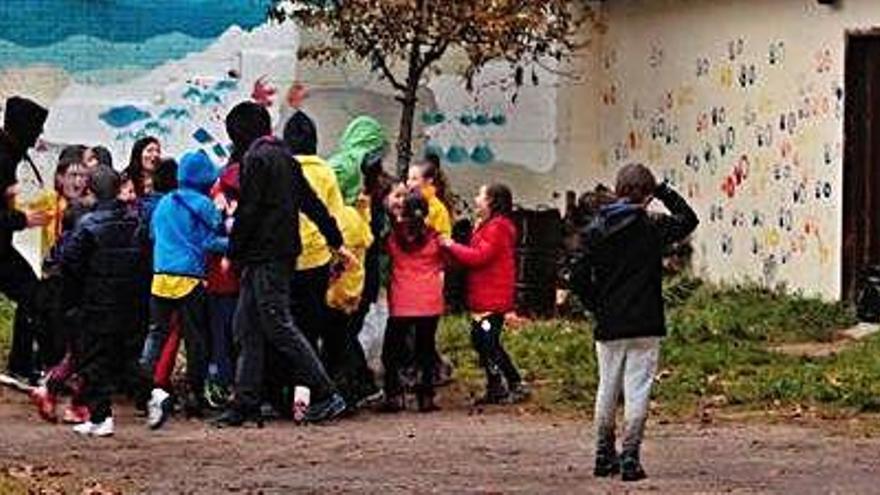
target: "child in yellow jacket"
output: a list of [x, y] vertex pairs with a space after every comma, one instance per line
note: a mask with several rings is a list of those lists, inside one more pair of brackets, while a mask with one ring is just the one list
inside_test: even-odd
[[428, 215], [426, 223], [432, 229], [445, 238], [450, 238], [452, 229], [452, 219], [448, 207], [448, 202], [446, 198], [448, 193], [448, 184], [445, 175], [440, 167], [439, 159], [434, 155], [430, 155], [427, 159], [409, 167], [407, 182], [407, 187], [411, 189], [418, 189], [428, 202]]
[[344, 244], [355, 257], [356, 261], [343, 269], [331, 282], [327, 295], [327, 302], [330, 307], [341, 311], [349, 315], [355, 312], [359, 307], [364, 286], [365, 272], [364, 264], [367, 251], [374, 241], [370, 228], [370, 222], [371, 218], [368, 197], [361, 195], [355, 207], [346, 206], [337, 219], [344, 237]]

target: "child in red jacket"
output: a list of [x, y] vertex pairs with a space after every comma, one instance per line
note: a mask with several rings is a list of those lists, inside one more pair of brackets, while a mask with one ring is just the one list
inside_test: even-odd
[[528, 390], [523, 386], [521, 377], [501, 342], [505, 314], [513, 309], [515, 284], [515, 247], [517, 236], [516, 228], [510, 217], [512, 210], [512, 194], [509, 188], [500, 184], [482, 186], [475, 200], [478, 218], [478, 223], [468, 246], [445, 240], [443, 245], [453, 258], [469, 269], [467, 280], [467, 300], [473, 319], [471, 334], [472, 340], [487, 378], [487, 387], [485, 396], [477, 401], [477, 405], [521, 402], [528, 397]]
[[419, 412], [430, 412], [438, 409], [434, 402], [434, 374], [436, 363], [436, 335], [439, 319], [444, 310], [443, 291], [443, 255], [438, 234], [427, 226], [428, 203], [419, 191], [410, 191], [403, 202], [402, 208], [395, 218], [392, 232], [387, 242], [387, 251], [391, 259], [391, 275], [388, 299], [390, 316], [388, 321], [382, 354], [382, 361], [385, 368], [384, 386], [385, 400], [382, 410], [386, 412], [397, 412], [405, 408], [404, 393], [400, 378], [400, 373], [406, 353], [407, 334], [415, 330], [415, 352], [420, 374], [419, 385], [415, 388]]
[[[234, 378], [232, 325], [238, 300], [240, 280], [228, 257], [213, 254], [209, 259], [207, 285], [210, 337], [211, 344], [205, 395], [210, 407], [219, 408], [226, 405]], [[227, 233], [231, 232], [232, 223], [240, 194], [239, 174], [240, 164], [232, 161], [224, 168], [211, 192], [211, 196], [222, 215]]]

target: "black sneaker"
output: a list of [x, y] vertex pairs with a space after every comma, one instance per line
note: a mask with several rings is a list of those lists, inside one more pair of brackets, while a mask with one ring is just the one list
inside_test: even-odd
[[254, 422], [258, 428], [263, 428], [264, 424], [264, 419], [260, 413], [250, 414], [245, 414], [237, 407], [228, 407], [224, 412], [210, 421], [212, 425], [218, 428], [235, 427], [233, 428], [242, 427], [248, 422]]
[[619, 474], [621, 469], [621, 464], [617, 454], [597, 454], [595, 461], [595, 465], [593, 473], [595, 477], [610, 477]]
[[209, 406], [203, 397], [190, 395], [183, 404], [183, 408], [184, 414], [187, 419], [203, 419], [205, 416], [205, 411], [209, 409]]
[[488, 391], [481, 397], [477, 398], [474, 402], [474, 406], [496, 405], [503, 404], [509, 402], [509, 395], [506, 391], [500, 390], [493, 391]]
[[638, 458], [631, 456], [626, 456], [621, 459], [620, 465], [621, 479], [625, 482], [635, 482], [643, 480], [647, 478], [647, 475], [642, 467]]
[[429, 413], [439, 411], [440, 407], [435, 404], [433, 395], [418, 395], [417, 398], [417, 408], [420, 413]]
[[530, 389], [521, 383], [518, 383], [511, 386], [509, 391], [508, 398], [509, 403], [513, 404], [517, 404], [525, 402], [530, 398], [531, 394]]
[[335, 393], [322, 401], [311, 404], [304, 418], [304, 422], [313, 424], [320, 423], [332, 420], [340, 416], [346, 411], [347, 407], [345, 400], [337, 393]]
[[376, 411], [380, 413], [389, 413], [391, 414], [400, 412], [405, 410], [405, 397], [400, 393], [399, 395], [387, 395], [382, 398], [380, 403], [376, 406]]

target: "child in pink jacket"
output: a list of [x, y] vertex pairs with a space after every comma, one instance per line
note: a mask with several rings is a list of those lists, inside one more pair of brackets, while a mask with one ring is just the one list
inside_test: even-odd
[[436, 333], [440, 316], [444, 313], [443, 288], [443, 274], [444, 264], [439, 235], [427, 226], [428, 203], [419, 191], [412, 191], [407, 194], [400, 211], [395, 217], [392, 232], [387, 242], [387, 251], [391, 259], [391, 275], [388, 299], [390, 316], [387, 326], [382, 355], [385, 372], [384, 384], [385, 400], [382, 410], [386, 412], [396, 412], [405, 408], [405, 401], [399, 373], [406, 354], [407, 332], [415, 331], [416, 359], [420, 373], [420, 380], [416, 392], [419, 412], [435, 412], [433, 379], [436, 362]]

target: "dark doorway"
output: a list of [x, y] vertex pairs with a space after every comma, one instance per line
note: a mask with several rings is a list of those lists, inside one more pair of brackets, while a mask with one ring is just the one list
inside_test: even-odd
[[865, 33], [853, 33], [847, 36], [845, 67], [845, 138], [844, 173], [842, 298], [852, 300], [855, 296], [860, 272], [868, 266], [880, 263], [880, 31]]

